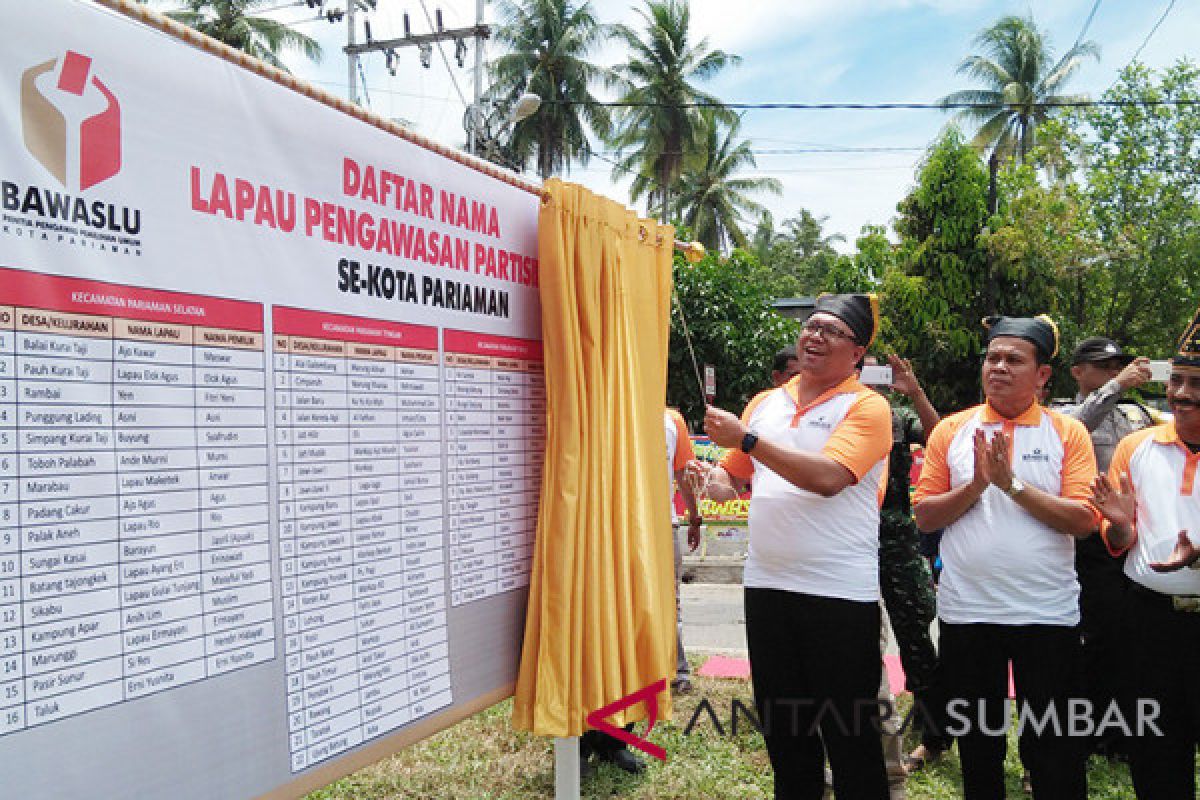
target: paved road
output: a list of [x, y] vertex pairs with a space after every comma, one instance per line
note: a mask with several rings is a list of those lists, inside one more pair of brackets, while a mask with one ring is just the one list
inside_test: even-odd
[[[684, 624], [683, 641], [688, 652], [702, 652], [746, 656], [746, 647], [742, 587], [736, 584], [726, 584], [684, 583], [681, 588], [681, 611]], [[895, 641], [890, 640], [887, 653], [896, 653]]]

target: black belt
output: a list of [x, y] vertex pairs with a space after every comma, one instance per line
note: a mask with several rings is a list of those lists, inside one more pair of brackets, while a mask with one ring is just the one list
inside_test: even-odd
[[1148, 588], [1135, 581], [1130, 581], [1133, 593], [1147, 601], [1166, 609], [1186, 613], [1200, 613], [1200, 595], [1172, 595], [1159, 592]]

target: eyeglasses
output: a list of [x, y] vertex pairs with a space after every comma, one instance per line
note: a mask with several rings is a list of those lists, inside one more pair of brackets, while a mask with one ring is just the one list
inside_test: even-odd
[[828, 341], [835, 341], [839, 339], [852, 340], [855, 338], [853, 333], [847, 333], [832, 325], [823, 323], [816, 321], [808, 321], [802, 327], [802, 332], [811, 335], [818, 336]]

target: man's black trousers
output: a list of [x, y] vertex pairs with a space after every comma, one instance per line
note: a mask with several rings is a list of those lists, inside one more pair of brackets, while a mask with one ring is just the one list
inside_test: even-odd
[[1035, 800], [1086, 800], [1086, 737], [1069, 737], [1069, 698], [1080, 696], [1080, 643], [1078, 631], [1074, 626], [974, 624], [950, 624], [940, 620], [940, 688], [950, 709], [946, 731], [956, 737], [962, 768], [964, 795], [967, 800], [1001, 800], [1005, 799], [1004, 766], [1008, 729], [1015, 723], [1008, 697], [1010, 659], [1017, 704], [1026, 706], [1037, 721], [1045, 721], [1051, 705], [1060, 727], [1026, 725], [1018, 742], [1022, 762], [1030, 772]]
[[[1134, 738], [1130, 740], [1131, 773], [1138, 800], [1192, 800], [1196, 797], [1195, 776], [1195, 755], [1200, 736], [1200, 613], [1173, 610], [1171, 598], [1132, 584], [1126, 600], [1124, 625], [1132, 677], [1125, 706], [1126, 718]], [[1154, 724], [1139, 726], [1139, 713]]]
[[778, 590], [746, 588], [745, 593], [745, 619], [755, 701], [773, 769], [776, 800], [820, 800], [824, 790], [824, 757], [828, 754], [837, 797], [858, 800], [887, 800], [888, 786], [880, 735], [877, 697], [881, 677], [880, 634], [881, 617], [877, 603], [851, 601]]

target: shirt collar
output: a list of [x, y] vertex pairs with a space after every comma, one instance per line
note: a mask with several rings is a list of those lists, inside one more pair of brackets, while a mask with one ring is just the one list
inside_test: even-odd
[[1170, 421], [1155, 427], [1154, 437], [1155, 441], [1162, 444], [1177, 444], [1186, 448], [1186, 445], [1179, 436], [1174, 421]]
[[800, 411], [802, 413], [828, 400], [835, 395], [840, 394], [857, 392], [861, 385], [858, 381], [856, 376], [852, 373], [840, 383], [824, 391], [815, 399], [802, 408], [798, 396], [804, 374], [798, 374], [782, 387]]
[[1035, 401], [1024, 411], [1016, 417], [1011, 419], [1002, 415], [994, 409], [989, 401], [984, 404], [982, 419], [983, 423], [1001, 423], [1010, 422], [1016, 425], [1027, 426], [1038, 426], [1041, 422], [1043, 411], [1042, 407]]

